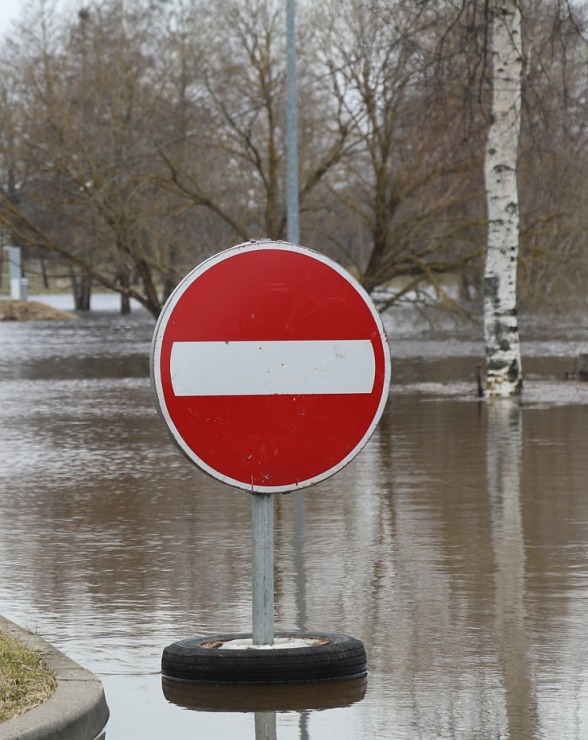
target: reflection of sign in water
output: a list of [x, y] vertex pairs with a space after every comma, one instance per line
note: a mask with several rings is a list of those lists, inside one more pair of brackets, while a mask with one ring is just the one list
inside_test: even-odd
[[366, 292], [339, 266], [318, 253], [283, 242], [261, 241], [238, 246], [216, 255], [192, 271], [179, 285], [164, 308], [155, 331], [152, 350], [152, 376], [159, 409], [180, 449], [199, 467], [228, 484], [256, 492], [282, 492], [308, 486], [338, 471], [359, 452], [371, 435], [383, 411], [389, 387], [389, 351], [381, 320]]
[[203, 711], [248, 712], [263, 712], [317, 710], [347, 707], [363, 699], [367, 689], [367, 677], [337, 681], [326, 681], [319, 684], [291, 684], [263, 685], [260, 692], [260, 685], [222, 685], [179, 681], [162, 676], [162, 688], [165, 698], [173, 704], [189, 709]]

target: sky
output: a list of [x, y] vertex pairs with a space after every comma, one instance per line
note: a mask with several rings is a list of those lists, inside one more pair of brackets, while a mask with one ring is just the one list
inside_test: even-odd
[[11, 20], [18, 18], [21, 10], [24, 6], [26, 0], [0, 0], [0, 35], [3, 35], [8, 30]]

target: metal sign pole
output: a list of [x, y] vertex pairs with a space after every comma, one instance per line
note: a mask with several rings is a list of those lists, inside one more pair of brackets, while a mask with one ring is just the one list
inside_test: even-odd
[[273, 494], [263, 493], [252, 493], [252, 628], [253, 645], [274, 645], [274, 547], [273, 536], [274, 512]]
[[296, 0], [287, 0], [286, 17], [287, 56], [286, 99], [287, 143], [287, 238], [289, 242], [297, 244], [300, 238], [299, 213], [298, 136], [297, 72], [296, 67], [297, 60], [296, 47]]

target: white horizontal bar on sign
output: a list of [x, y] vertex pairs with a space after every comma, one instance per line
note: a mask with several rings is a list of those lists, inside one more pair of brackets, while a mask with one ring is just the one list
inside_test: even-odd
[[375, 376], [375, 360], [371, 340], [305, 340], [301, 341], [265, 341], [175, 342], [172, 347], [170, 364], [172, 388], [175, 396], [213, 396], [331, 394], [367, 394], [372, 392]]

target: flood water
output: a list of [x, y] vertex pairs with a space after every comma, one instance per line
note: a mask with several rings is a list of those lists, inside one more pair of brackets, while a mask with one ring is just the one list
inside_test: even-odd
[[185, 637], [251, 630], [251, 498], [204, 475], [179, 454], [153, 407], [147, 362], [154, 322], [142, 311], [120, 318], [115, 302], [77, 322], [0, 323], [0, 614], [41, 635], [101, 678], [111, 712], [106, 740], [164, 739], [331, 740], [474, 738], [588, 739], [588, 383], [562, 380], [579, 352], [588, 352], [588, 321], [544, 327], [521, 325], [526, 389], [521, 403], [478, 401], [475, 389], [476, 366], [484, 353], [477, 329], [430, 328], [408, 315], [392, 314], [386, 319], [391, 339], [393, 385], [385, 415], [367, 447], [341, 473], [299, 495], [275, 495], [276, 628], [344, 632], [365, 642], [369, 665], [368, 685], [293, 696], [293, 708], [274, 712], [263, 694], [244, 701], [237, 691], [219, 695], [164, 694], [159, 670], [162, 649]]

